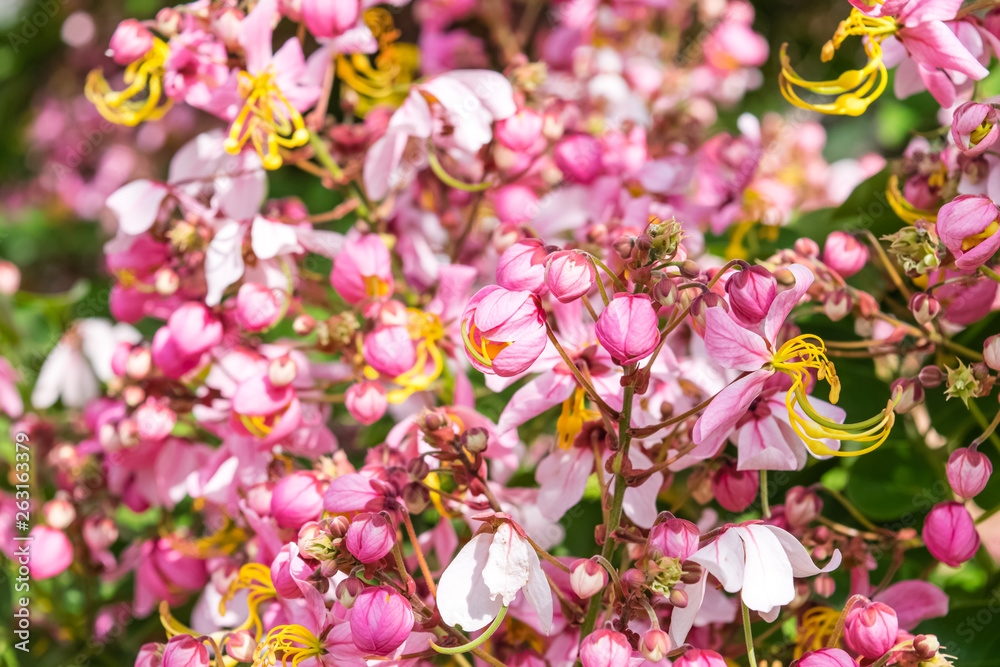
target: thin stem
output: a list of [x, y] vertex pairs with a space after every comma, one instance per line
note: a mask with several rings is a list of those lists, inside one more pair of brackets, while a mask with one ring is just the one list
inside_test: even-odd
[[760, 469], [760, 492], [763, 517], [767, 519], [771, 518], [771, 512], [769, 502], [767, 471], [766, 469]]
[[819, 486], [833, 497], [857, 520], [866, 528], [871, 531], [879, 531], [878, 527], [866, 517], [851, 503], [840, 492], [825, 486]]
[[525, 534], [526, 539], [535, 551], [537, 555], [541, 557], [559, 569], [567, 573], [570, 573], [570, 568], [543, 549], [533, 540], [529, 536]]
[[433, 172], [442, 182], [451, 187], [468, 192], [479, 192], [485, 190], [493, 184], [489, 182], [484, 182], [476, 184], [468, 184], [460, 181], [446, 171], [438, 159], [433, 150], [428, 150], [428, 157], [429, 164]]
[[750, 626], [749, 610], [745, 603], [741, 601], [742, 612], [744, 631], [744, 636], [747, 649], [748, 659], [750, 667], [757, 667], [757, 664], [755, 655], [751, 625]]
[[472, 651], [489, 639], [498, 628], [505, 618], [508, 606], [504, 605], [497, 616], [489, 627], [478, 637], [463, 645], [456, 647], [442, 647], [433, 642], [429, 642], [430, 647], [439, 653], [450, 655], [459, 654]]
[[589, 298], [585, 294], [582, 299], [585, 306], [595, 323], [598, 319], [598, 315], [590, 302]]
[[652, 435], [663, 428], [682, 422], [707, 407], [718, 394], [717, 393], [700, 404], [680, 415], [675, 416], [656, 424], [647, 427], [630, 430], [635, 437], [643, 438]]
[[418, 541], [409, 512], [404, 512], [404, 522], [408, 536], [413, 546], [418, 563], [431, 595], [436, 599], [436, 587], [432, 576]]
[[342, 170], [334, 160], [321, 138], [315, 132], [309, 131], [309, 142], [314, 151], [315, 155], [322, 165], [328, 170], [335, 181], [340, 182], [344, 175]]
[[884, 266], [891, 279], [899, 291], [901, 292], [908, 302], [911, 296], [911, 293], [902, 280], [877, 238], [868, 230], [864, 230], [864, 234], [868, 237], [870, 243], [874, 248], [881, 262]]
[[589, 253], [586, 254], [595, 266], [595, 270], [599, 267], [612, 279], [618, 291], [625, 291], [625, 287], [616, 274], [609, 269], [600, 259]]
[[[990, 427], [989, 426], [985, 416], [975, 401], [969, 401], [969, 411], [984, 430]], [[994, 432], [990, 432], [988, 436], [991, 441], [1000, 452], [1000, 437]]]
[[976, 447], [986, 439], [993, 436], [998, 424], [1000, 424], [1000, 411], [998, 411], [994, 418], [979, 437], [973, 440], [970, 446]]
[[984, 265], [979, 267], [979, 271], [984, 275], [995, 282], [1000, 283], [1000, 275]]

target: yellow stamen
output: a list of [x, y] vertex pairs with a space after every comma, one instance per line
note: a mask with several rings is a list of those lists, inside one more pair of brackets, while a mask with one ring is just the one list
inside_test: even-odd
[[[159, 605], [159, 616], [166, 633], [167, 639], [179, 635], [189, 635], [195, 637], [203, 635], [179, 621], [172, 615], [169, 605], [166, 601], [161, 601]], [[213, 657], [208, 663], [210, 667], [234, 667], [240, 662], [229, 656], [223, 656], [220, 666]], [[231, 632], [246, 629], [246, 624], [232, 631], [228, 630], [222, 630], [214, 632], [208, 635], [219, 645], [223, 643], [226, 636]]]
[[[412, 368], [392, 380], [405, 388], [388, 393], [387, 399], [393, 403], [401, 403], [415, 392], [426, 390], [441, 374], [444, 368], [443, 357], [436, 343], [444, 337], [445, 333], [439, 317], [434, 314], [411, 308], [408, 312], [408, 328], [411, 339], [420, 341], [416, 347], [416, 360]], [[428, 373], [427, 368], [428, 356], [433, 363], [432, 370]]]
[[886, 192], [886, 197], [890, 206], [893, 210], [902, 220], [911, 225], [915, 224], [917, 220], [923, 219], [935, 223], [937, 215], [935, 211], [930, 211], [916, 208], [905, 199], [900, 189], [897, 175], [891, 175], [888, 181]]
[[300, 625], [280, 625], [269, 631], [262, 642], [255, 648], [253, 656], [253, 667], [274, 667], [278, 662], [277, 653], [281, 653], [280, 663], [283, 667], [287, 667], [290, 661], [291, 667], [295, 667], [304, 660], [325, 654], [326, 650], [311, 631]]
[[841, 614], [838, 610], [826, 607], [816, 607], [804, 613], [797, 629], [795, 642], [794, 657], [798, 660], [805, 652], [817, 650], [828, 647]]
[[244, 427], [252, 434], [260, 438], [264, 438], [273, 431], [273, 426], [268, 424], [265, 416], [257, 415], [239, 415], [240, 420]]
[[563, 402], [561, 414], [557, 421], [558, 446], [563, 449], [568, 449], [572, 446], [573, 442], [582, 429], [585, 422], [594, 420], [599, 418], [599, 413], [595, 411], [586, 409], [584, 405], [585, 391], [582, 387], [577, 387], [571, 397]]
[[978, 246], [981, 243], [995, 234], [1000, 228], [1000, 221], [994, 220], [988, 227], [978, 234], [967, 237], [962, 241], [962, 250], [967, 252]]
[[375, 276], [363, 276], [363, 280], [367, 296], [372, 297], [382, 297], [388, 294], [389, 290], [388, 283]]
[[986, 119], [970, 134], [970, 146], [977, 146], [990, 132], [994, 125]]
[[394, 27], [391, 14], [383, 8], [372, 8], [365, 12], [364, 19], [379, 43], [379, 53], [374, 58], [374, 64], [365, 54], [339, 55], [336, 60], [336, 73], [344, 85], [356, 92], [359, 98], [355, 110], [357, 116], [362, 117], [376, 105], [399, 106], [405, 100], [419, 63], [419, 51], [415, 45], [396, 43], [399, 33]]
[[[780, 52], [781, 68], [779, 86], [782, 94], [790, 103], [801, 108], [828, 114], [857, 116], [863, 114], [871, 103], [881, 95], [887, 85], [888, 75], [883, 61], [880, 43], [886, 37], [895, 33], [898, 27], [893, 17], [870, 17], [853, 8], [849, 18], [841, 22], [833, 37], [823, 48], [821, 56], [823, 61], [829, 61], [848, 36], [859, 36], [865, 38], [865, 50], [869, 62], [861, 69], [846, 70], [837, 79], [830, 81], [811, 81], [801, 78], [791, 66], [787, 53], [787, 44], [783, 44]], [[808, 103], [801, 99], [796, 91], [796, 86], [817, 94], [838, 96], [832, 103]]]
[[276, 169], [282, 165], [281, 148], [292, 149], [306, 144], [309, 139], [309, 133], [298, 110], [293, 107], [275, 83], [275, 76], [270, 67], [255, 76], [244, 70], [238, 74], [239, 92], [246, 102], [229, 129], [229, 135], [225, 142], [225, 150], [232, 154], [238, 154], [247, 142], [251, 141], [265, 168], [271, 170]]
[[237, 591], [244, 589], [249, 591], [247, 602], [249, 610], [249, 616], [246, 622], [234, 631], [254, 627], [254, 635], [259, 641], [263, 626], [258, 610], [261, 603], [278, 597], [271, 578], [269, 567], [259, 563], [248, 563], [241, 567], [237, 577], [230, 585], [219, 606], [219, 615], [225, 615], [227, 603], [231, 600]]
[[467, 325], [462, 327], [462, 337], [466, 348], [475, 359], [487, 367], [492, 367], [492, 363], [496, 356], [512, 343], [508, 342], [495, 342], [479, 336], [480, 344], [477, 346], [473, 341], [476, 329], [475, 325], [470, 320]]
[[126, 88], [121, 91], [112, 91], [100, 69], [91, 70], [86, 80], [85, 95], [105, 119], [117, 124], [134, 126], [146, 120], [155, 120], [161, 118], [170, 108], [173, 102], [169, 99], [164, 100], [162, 105], [164, 64], [169, 54], [169, 45], [155, 37], [152, 48], [139, 59], [127, 66], [123, 78]]
[[195, 558], [204, 559], [231, 555], [238, 548], [244, 545], [247, 537], [245, 531], [226, 516], [226, 523], [221, 529], [210, 536], [199, 538], [193, 541], [174, 540], [172, 545], [175, 550], [184, 555]]
[[[890, 401], [884, 411], [867, 421], [851, 424], [838, 424], [822, 417], [809, 402], [807, 391], [812, 380], [810, 370], [816, 370], [818, 380], [826, 380], [830, 386], [830, 403], [838, 403], [841, 386], [834, 366], [825, 355], [825, 344], [819, 337], [811, 334], [804, 334], [790, 340], [779, 348], [772, 358], [772, 366], [792, 378], [793, 384], [787, 393], [785, 402], [788, 411], [790, 424], [795, 432], [815, 455], [848, 457], [859, 456], [874, 450], [886, 440], [894, 423], [894, 401]], [[863, 449], [855, 451], [841, 451], [833, 450], [823, 443], [823, 439], [874, 443]]]

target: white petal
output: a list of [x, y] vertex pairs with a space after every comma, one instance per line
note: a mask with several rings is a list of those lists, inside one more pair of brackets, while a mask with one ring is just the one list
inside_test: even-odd
[[550, 635], [553, 616], [553, 605], [551, 588], [545, 574], [542, 570], [538, 556], [528, 544], [529, 576], [527, 585], [523, 588], [526, 599], [536, 611], [542, 630], [546, 635]]
[[791, 566], [794, 577], [806, 577], [829, 572], [837, 568], [843, 559], [840, 550], [835, 550], [831, 559], [827, 565], [821, 568], [816, 566], [807, 551], [797, 539], [787, 532], [775, 526], [764, 525], [759, 527], [766, 529], [772, 533], [781, 545]]
[[292, 253], [299, 253], [303, 251], [302, 247], [297, 243], [296, 231], [293, 226], [269, 220], [261, 216], [257, 216], [252, 223], [251, 232], [251, 244], [254, 254], [261, 259], [271, 259], [281, 254]]
[[443, 621], [451, 626], [461, 626], [462, 630], [470, 632], [484, 628], [498, 615], [502, 606], [502, 600], [491, 600], [490, 592], [483, 579], [483, 570], [488, 559], [492, 535], [480, 534], [473, 537], [450, 563], [442, 575], [438, 587], [437, 605]]
[[62, 382], [68, 366], [71, 362], [70, 357], [75, 353], [67, 343], [59, 342], [46, 359], [41, 368], [34, 388], [31, 395], [31, 403], [37, 409], [44, 409], [52, 406], [59, 398], [61, 392]]
[[792, 569], [781, 542], [765, 525], [751, 525], [732, 529], [743, 539], [746, 555], [745, 573], [741, 598], [748, 608], [764, 613], [769, 613], [777, 606], [788, 604], [794, 597], [794, 585]]
[[720, 537], [691, 556], [690, 560], [701, 564], [722, 583], [726, 592], [735, 593], [743, 587], [745, 553], [743, 543], [736, 529], [728, 529], [723, 532]]
[[502, 597], [503, 605], [510, 605], [514, 600], [518, 591], [529, 582], [529, 553], [533, 552], [528, 542], [516, 534], [509, 523], [502, 523], [494, 535], [489, 550], [489, 556], [483, 572], [483, 579], [490, 591], [490, 598]]
[[672, 613], [670, 619], [669, 635], [674, 646], [681, 646], [684, 642], [695, 621], [704, 598], [706, 587], [707, 575], [703, 574], [699, 580], [694, 585], [685, 585], [683, 589], [688, 596], [688, 604], [683, 608], [675, 608]]
[[120, 188], [106, 198], [105, 205], [117, 216], [119, 228], [124, 232], [133, 236], [144, 233], [152, 226], [156, 219], [161, 205], [168, 192], [166, 187], [156, 182], [142, 179], [131, 182]]
[[214, 306], [219, 304], [226, 289], [240, 278], [244, 271], [244, 264], [242, 256], [242, 244], [244, 236], [244, 228], [242, 224], [233, 220], [224, 224], [215, 234], [207, 249], [204, 266], [207, 286], [206, 305]]

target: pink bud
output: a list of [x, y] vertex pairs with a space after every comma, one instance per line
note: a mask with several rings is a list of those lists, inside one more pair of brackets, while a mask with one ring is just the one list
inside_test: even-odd
[[73, 547], [66, 535], [62, 531], [43, 525], [36, 525], [30, 532], [30, 559], [28, 563], [29, 571], [32, 579], [39, 580], [47, 579], [56, 576], [66, 570], [73, 561]]
[[493, 197], [494, 210], [501, 223], [516, 225], [529, 221], [536, 215], [539, 209], [538, 197], [532, 189], [524, 185], [518, 184], [509, 184], [501, 187], [494, 192]]
[[984, 341], [983, 354], [984, 362], [994, 371], [1000, 370], [1000, 333], [989, 337]]
[[294, 599], [303, 597], [302, 587], [308, 585], [304, 583], [314, 572], [314, 568], [307, 564], [299, 554], [298, 546], [295, 542], [284, 545], [270, 566], [270, 575], [275, 590], [281, 598]]
[[951, 501], [940, 503], [934, 507], [925, 519], [922, 534], [923, 539], [931, 554], [941, 562], [951, 567], [956, 567], [974, 556], [980, 545], [980, 539], [973, 520], [968, 511], [962, 503]]
[[544, 244], [536, 239], [524, 239], [514, 244], [503, 253], [499, 259], [496, 271], [497, 284], [506, 289], [514, 291], [526, 290], [541, 296], [546, 292], [545, 277], [545, 266], [548, 252]]
[[536, 111], [530, 108], [525, 107], [520, 109], [512, 116], [500, 121], [496, 124], [495, 135], [499, 143], [515, 152], [525, 152], [532, 148], [538, 141], [541, 136], [543, 124], [543, 117]]
[[336, 256], [330, 278], [332, 286], [348, 303], [355, 305], [366, 300], [383, 300], [393, 293], [394, 281], [389, 251], [382, 239], [376, 234], [369, 234], [357, 240], [347, 240], [341, 252]]
[[575, 594], [582, 599], [587, 599], [601, 591], [607, 586], [609, 579], [608, 574], [602, 566], [590, 559], [578, 559], [571, 564], [570, 583]]
[[899, 399], [894, 408], [895, 414], [905, 414], [924, 401], [925, 395], [923, 387], [917, 379], [911, 378], [900, 378], [891, 383], [890, 394], [894, 398], [898, 395]]
[[508, 378], [526, 371], [545, 349], [547, 338], [545, 326], [546, 316], [537, 296], [527, 291], [510, 291], [494, 284], [481, 289], [470, 301], [461, 317], [461, 330], [466, 354], [473, 366], [482, 372]]
[[19, 289], [21, 278], [20, 272], [16, 265], [6, 260], [0, 260], [0, 294], [10, 296], [16, 293]]
[[83, 531], [84, 540], [91, 552], [101, 552], [107, 549], [117, 540], [118, 534], [117, 528], [112, 520], [107, 517], [93, 516], [89, 516], [84, 520]]
[[357, 598], [352, 609], [350, 624], [353, 644], [366, 655], [384, 656], [394, 651], [408, 638], [413, 628], [414, 619], [410, 603], [399, 593], [387, 586], [366, 588]]
[[360, 10], [358, 0], [302, 0], [301, 10], [303, 19], [308, 30], [317, 38], [330, 38], [338, 36], [357, 24]]
[[800, 486], [791, 487], [786, 493], [785, 504], [785, 517], [792, 529], [804, 529], [821, 514], [823, 505], [822, 500], [813, 489]]
[[965, 155], [973, 157], [981, 154], [995, 143], [1000, 135], [1000, 129], [997, 124], [1000, 120], [1000, 113], [991, 105], [969, 101], [958, 106], [954, 111], [951, 135], [956, 145]]
[[699, 547], [700, 532], [696, 525], [689, 521], [677, 518], [670, 518], [654, 526], [650, 533], [648, 541], [648, 552], [652, 555], [658, 553], [664, 556], [684, 560], [688, 559]]
[[278, 291], [256, 283], [244, 283], [237, 294], [235, 314], [237, 322], [246, 330], [252, 332], [264, 331], [275, 325], [281, 317], [284, 300], [284, 296]]
[[580, 659], [583, 667], [628, 667], [631, 658], [632, 650], [625, 635], [609, 629], [601, 629], [587, 636], [583, 641], [580, 647]]
[[939, 300], [932, 296], [923, 292], [919, 292], [912, 296], [909, 303], [909, 308], [914, 315], [915, 319], [921, 324], [927, 324], [933, 321], [937, 317], [941, 310], [941, 304]]
[[592, 136], [585, 134], [576, 134], [563, 139], [557, 144], [553, 152], [554, 161], [567, 180], [575, 183], [588, 184], [594, 181], [600, 173], [602, 148], [601, 142]]
[[76, 510], [64, 492], [59, 492], [56, 498], [47, 502], [43, 505], [42, 512], [46, 522], [50, 526], [58, 530], [64, 530], [76, 519]]
[[181, 353], [190, 356], [197, 355], [221, 342], [223, 331], [222, 323], [201, 303], [192, 301], [182, 305], [169, 316], [168, 325], [172, 342]]
[[176, 635], [169, 640], [164, 649], [161, 661], [161, 667], [209, 667], [209, 655], [207, 647], [190, 635]]
[[131, 350], [125, 363], [125, 372], [130, 378], [140, 380], [146, 378], [151, 370], [153, 361], [151, 353], [147, 348], [138, 347]]
[[958, 496], [965, 498], [972, 498], [982, 492], [989, 480], [993, 470], [992, 464], [988, 457], [976, 449], [970, 448], [957, 448], [949, 458], [946, 469], [948, 479], [952, 488]]
[[823, 253], [823, 262], [846, 279], [861, 270], [867, 262], [869, 255], [868, 248], [853, 236], [842, 231], [835, 231], [830, 233], [825, 242]]
[[771, 272], [761, 266], [751, 266], [732, 275], [725, 284], [725, 290], [729, 297], [730, 311], [739, 322], [749, 327], [756, 327], [763, 321], [776, 295], [777, 283]]
[[643, 634], [640, 643], [640, 649], [644, 657], [651, 663], [657, 663], [663, 660], [672, 647], [672, 643], [666, 632], [658, 629], [651, 629]]
[[834, 648], [826, 648], [803, 654], [801, 658], [793, 662], [791, 667], [858, 667], [858, 663], [846, 652], [840, 649]]
[[271, 495], [270, 512], [280, 527], [298, 529], [307, 522], [318, 519], [323, 509], [323, 490], [322, 485], [314, 474], [309, 472], [298, 472], [283, 478], [275, 485]]
[[877, 659], [887, 652], [894, 644], [898, 630], [898, 621], [895, 611], [885, 603], [864, 601], [855, 604], [848, 613], [844, 627], [844, 637], [849, 648], [869, 659]]
[[164, 645], [156, 643], [147, 643], [142, 646], [137, 655], [134, 667], [160, 667]]
[[715, 474], [712, 480], [712, 490], [716, 499], [723, 508], [733, 512], [740, 512], [748, 508], [757, 496], [759, 487], [759, 478], [756, 471], [741, 471], [731, 464], [724, 464]]
[[364, 381], [352, 385], [347, 389], [345, 397], [345, 405], [349, 412], [356, 420], [365, 425], [370, 425], [378, 421], [385, 413], [388, 404], [386, 391], [380, 383], [372, 381]]
[[271, 360], [268, 365], [268, 380], [271, 386], [278, 388], [286, 387], [292, 383], [297, 375], [298, 368], [294, 360], [288, 354]]
[[818, 257], [820, 250], [818, 244], [812, 239], [804, 237], [796, 240], [794, 247], [796, 252], [806, 257]]
[[587, 294], [593, 287], [597, 277], [594, 265], [582, 254], [573, 250], [555, 252], [550, 255], [546, 265], [545, 280], [551, 295], [563, 303], [569, 303]]
[[145, 440], [163, 440], [170, 434], [177, 422], [176, 414], [170, 408], [153, 398], [148, 398], [142, 405], [137, 408], [134, 414], [140, 437]]
[[240, 48], [239, 39], [240, 29], [242, 22], [245, 18], [244, 12], [237, 8], [233, 7], [224, 7], [221, 11], [217, 12], [212, 18], [211, 27], [213, 33], [221, 40], [228, 50], [238, 52]]
[[133, 19], [126, 19], [119, 24], [112, 36], [109, 44], [113, 60], [120, 65], [127, 65], [138, 60], [153, 48], [154, 38], [150, 30], [137, 20]]
[[253, 654], [257, 644], [253, 635], [249, 630], [241, 630], [230, 633], [226, 641], [226, 653], [240, 662], [254, 662]]
[[622, 292], [617, 294], [600, 314], [595, 329], [598, 340], [618, 363], [626, 365], [636, 362], [650, 355], [659, 343], [659, 321], [649, 296], [645, 294], [636, 295]]
[[365, 513], [358, 514], [352, 521], [345, 537], [345, 544], [348, 551], [362, 563], [372, 563], [378, 561], [389, 553], [395, 544], [396, 532], [394, 526], [388, 521], [386, 513], [382, 512], [377, 514]]
[[963, 271], [975, 269], [990, 260], [1000, 247], [1000, 236], [996, 223], [1000, 214], [995, 204], [987, 196], [971, 195], [960, 195], [940, 208], [935, 227], [941, 240], [955, 257], [955, 266]]
[[407, 327], [403, 326], [383, 326], [365, 336], [363, 347], [363, 357], [377, 372], [390, 378], [396, 377], [414, 367], [416, 361], [416, 352]]
[[823, 296], [823, 306], [824, 312], [831, 321], [840, 321], [850, 313], [853, 307], [853, 300], [850, 293], [847, 289], [836, 289], [825, 293]]
[[725, 660], [719, 653], [710, 650], [694, 649], [690, 649], [672, 663], [674, 667], [727, 667]]

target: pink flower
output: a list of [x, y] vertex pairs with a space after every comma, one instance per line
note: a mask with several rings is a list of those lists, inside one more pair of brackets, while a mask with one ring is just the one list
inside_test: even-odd
[[755, 471], [745, 470], [740, 470], [730, 464], [726, 464], [717, 471], [712, 479], [712, 494], [722, 507], [733, 512], [741, 512], [747, 508], [757, 496], [759, 485], [759, 476]]
[[531, 219], [537, 214], [540, 207], [538, 197], [532, 189], [524, 185], [514, 183], [500, 187], [493, 194], [493, 202], [496, 215], [502, 223], [515, 224], [521, 224]]
[[950, 456], [946, 467], [947, 477], [952, 488], [958, 496], [965, 498], [973, 498], [983, 490], [991, 477], [993, 469], [992, 464], [988, 457], [974, 448], [958, 448]]
[[323, 508], [323, 486], [315, 474], [308, 472], [297, 472], [282, 478], [274, 487], [271, 494], [270, 512], [280, 527], [297, 529], [306, 523], [319, 518]]
[[7, 360], [0, 356], [0, 409], [10, 417], [14, 419], [20, 418], [23, 413], [23, 401], [16, 385], [18, 377], [17, 372], [12, 368]]
[[586, 599], [602, 591], [607, 585], [609, 580], [607, 572], [599, 563], [589, 559], [578, 559], [571, 564], [570, 583], [574, 593], [582, 599]]
[[618, 293], [601, 313], [596, 324], [596, 335], [602, 346], [606, 348], [616, 362], [622, 365], [629, 365], [649, 356], [659, 343], [659, 322], [650, 297], [645, 294]]
[[28, 564], [30, 574], [32, 579], [39, 580], [47, 579], [58, 575], [67, 569], [73, 561], [73, 547], [66, 535], [62, 531], [43, 525], [36, 525], [29, 534], [32, 539], [29, 545], [30, 557]]
[[998, 219], [1000, 212], [992, 201], [984, 196], [960, 195], [940, 208], [937, 219], [936, 230], [942, 242], [955, 256], [955, 266], [963, 270], [973, 270], [985, 263], [1000, 249], [1000, 223]]
[[111, 38], [109, 46], [113, 60], [118, 64], [124, 66], [138, 60], [153, 48], [154, 40], [153, 33], [139, 21], [134, 19], [126, 19], [119, 24]]
[[514, 244], [501, 255], [498, 262], [496, 273], [496, 281], [499, 286], [512, 291], [528, 291], [541, 296], [547, 291], [545, 277], [548, 251], [544, 243], [536, 239], [524, 239]]
[[993, 145], [1000, 136], [1000, 128], [997, 124], [1000, 120], [1000, 112], [992, 105], [968, 101], [955, 109], [951, 130], [951, 135], [954, 142], [965, 155], [973, 157], [981, 154]]
[[677, 518], [671, 518], [655, 525], [649, 534], [647, 550], [650, 554], [661, 554], [666, 557], [686, 560], [699, 549], [700, 532], [696, 525], [689, 521]]
[[414, 620], [411, 605], [404, 597], [389, 586], [367, 587], [356, 599], [351, 611], [350, 625], [351, 635], [354, 645], [366, 655], [384, 656], [392, 652], [405, 642], [413, 628]]
[[162, 440], [170, 434], [177, 422], [176, 414], [166, 405], [151, 397], [136, 409], [134, 415], [138, 428], [139, 436], [144, 439], [153, 440]]
[[136, 615], [145, 616], [155, 607], [157, 601], [164, 600], [173, 606], [183, 602], [187, 592], [203, 588], [207, 579], [207, 574], [204, 561], [185, 556], [173, 548], [170, 539], [161, 538], [142, 542], [138, 567], [136, 571], [134, 608]]
[[561, 140], [556, 146], [553, 152], [553, 157], [557, 167], [561, 170], [566, 178], [573, 183], [588, 184], [593, 182], [601, 172], [601, 161], [602, 147], [599, 140], [587, 134], [576, 134]]
[[624, 634], [608, 629], [600, 629], [585, 637], [580, 647], [580, 659], [583, 667], [628, 667], [632, 652], [630, 645]]
[[314, 569], [300, 556], [298, 546], [294, 541], [283, 546], [271, 565], [270, 574], [273, 585], [279, 596], [286, 599], [297, 599], [304, 597], [304, 588], [312, 586], [306, 581], [313, 573]]
[[868, 248], [853, 236], [844, 232], [834, 231], [829, 234], [824, 245], [823, 256], [823, 262], [828, 266], [839, 273], [844, 278], [850, 277], [862, 269], [868, 261], [869, 255]]
[[167, 325], [169, 329], [173, 343], [181, 354], [189, 356], [199, 355], [203, 352], [220, 343], [222, 339], [223, 325], [202, 303], [192, 301], [184, 304], [178, 308], [171, 314]]
[[443, 621], [452, 626], [459, 625], [468, 633], [486, 627], [499, 613], [501, 608], [514, 602], [518, 591], [522, 591], [528, 602], [536, 611], [542, 632], [548, 634], [551, 629], [553, 614], [552, 593], [535, 551], [525, 538], [520, 528], [515, 529], [509, 521], [503, 521], [497, 528], [496, 533], [482, 532], [477, 534], [462, 549], [446, 568], [439, 582], [438, 607]]
[[761, 266], [749, 266], [729, 277], [725, 285], [725, 289], [728, 296], [731, 312], [737, 321], [750, 328], [755, 328], [762, 323], [777, 293], [775, 277], [768, 270]]
[[717, 652], [705, 649], [690, 649], [685, 652], [673, 662], [674, 667], [726, 667], [727, 664], [722, 656]]
[[396, 533], [395, 528], [389, 521], [385, 512], [376, 514], [366, 513], [357, 514], [352, 521], [345, 538], [345, 544], [348, 551], [363, 563], [373, 563], [387, 555], [392, 549], [395, 543]]
[[386, 391], [380, 383], [373, 381], [364, 381], [352, 385], [347, 389], [345, 397], [345, 406], [353, 417], [364, 425], [370, 425], [378, 421], [385, 413], [388, 404]]
[[416, 351], [407, 326], [382, 326], [365, 336], [363, 346], [363, 355], [366, 361], [379, 373], [390, 378], [396, 377], [413, 368], [416, 363]]
[[365, 511], [378, 511], [385, 508], [388, 494], [385, 483], [357, 473], [347, 473], [332, 480], [326, 490], [323, 501], [325, 510], [335, 514]]
[[545, 315], [537, 296], [527, 291], [510, 291], [494, 284], [480, 290], [470, 301], [461, 317], [462, 331], [466, 354], [473, 366], [484, 373], [510, 377], [526, 371], [546, 347]]
[[292, 385], [275, 386], [266, 373], [252, 375], [237, 386], [232, 399], [233, 422], [237, 429], [261, 439], [263, 443], [274, 443], [291, 434], [302, 423], [302, 408]]
[[357, 23], [360, 12], [360, 3], [356, 0], [339, 0], [335, 2], [328, 0], [302, 0], [302, 18], [307, 28], [315, 37], [324, 39], [331, 38], [341, 35]]
[[498, 142], [507, 148], [515, 152], [522, 152], [527, 151], [533, 147], [541, 137], [543, 125], [543, 116], [536, 111], [527, 107], [522, 107], [513, 115], [497, 123], [495, 134]]
[[227, 65], [227, 53], [226, 46], [209, 33], [200, 30], [184, 31], [171, 41], [170, 52], [164, 65], [163, 87], [166, 94], [173, 99], [182, 100], [187, 104], [196, 108], [209, 109], [217, 89], [226, 84], [230, 71]]
[[962, 503], [952, 501], [940, 503], [934, 507], [925, 519], [922, 534], [923, 539], [931, 554], [941, 562], [951, 567], [956, 567], [972, 558], [980, 546], [980, 537], [970, 514]]
[[795, 486], [788, 490], [785, 497], [785, 517], [791, 527], [804, 529], [820, 515], [823, 505], [822, 500], [814, 490], [800, 486]]
[[551, 294], [562, 303], [569, 303], [587, 294], [593, 288], [597, 278], [594, 265], [589, 261], [578, 251], [569, 250], [556, 252], [549, 256], [545, 269], [545, 280]]
[[285, 296], [277, 290], [256, 283], [248, 282], [243, 284], [237, 294], [235, 315], [237, 321], [246, 331], [253, 332], [264, 331], [274, 326], [282, 316]]
[[177, 635], [169, 639], [164, 649], [160, 663], [161, 667], [208, 667], [210, 663], [208, 650], [205, 644], [188, 635]]
[[706, 61], [713, 67], [722, 71], [728, 71], [740, 68], [761, 66], [766, 60], [769, 52], [767, 40], [751, 29], [752, 13], [749, 22], [726, 20], [706, 37], [703, 48]]
[[377, 234], [369, 234], [356, 240], [348, 239], [340, 253], [336, 256], [330, 277], [332, 286], [349, 304], [356, 305], [366, 300], [383, 300], [392, 294], [394, 287], [390, 255], [387, 246]]
[[667, 633], [655, 628], [643, 633], [640, 642], [640, 650], [646, 660], [652, 663], [657, 663], [664, 659], [670, 651], [672, 647], [672, 643]]
[[844, 627], [844, 636], [848, 647], [865, 657], [873, 660], [882, 657], [895, 643], [898, 630], [898, 623], [895, 611], [884, 603], [865, 600], [855, 604], [848, 613]]
[[858, 663], [846, 652], [840, 649], [834, 648], [826, 648], [803, 654], [801, 658], [794, 662], [795, 667], [858, 667]]

